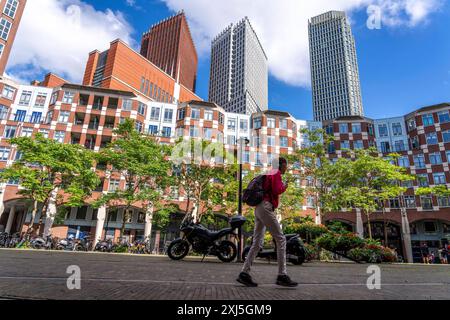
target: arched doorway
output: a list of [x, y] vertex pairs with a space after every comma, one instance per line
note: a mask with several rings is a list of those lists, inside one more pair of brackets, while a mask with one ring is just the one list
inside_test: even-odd
[[450, 221], [434, 219], [424, 219], [420, 220], [416, 220], [410, 223], [411, 239], [414, 262], [421, 263], [423, 262], [423, 255], [425, 254], [434, 256], [434, 262], [438, 263], [440, 262], [439, 253], [442, 248], [450, 243]]
[[[388, 220], [384, 221], [375, 221], [370, 222], [372, 238], [376, 240], [380, 241], [381, 245], [396, 250], [399, 255], [404, 256], [403, 244], [401, 234], [401, 226], [397, 223], [393, 221]], [[364, 237], [367, 238], [369, 237], [369, 231], [367, 222], [364, 226]], [[385, 237], [385, 230], [387, 235]]]

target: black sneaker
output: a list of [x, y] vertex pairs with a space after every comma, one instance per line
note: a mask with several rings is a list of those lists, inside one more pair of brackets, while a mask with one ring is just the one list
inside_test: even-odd
[[288, 287], [295, 287], [299, 284], [296, 282], [291, 280], [289, 276], [287, 275], [279, 275], [277, 278], [276, 284], [281, 286]]
[[243, 284], [248, 287], [256, 287], [259, 285], [253, 281], [251, 276], [247, 273], [245, 272], [241, 272], [236, 280], [237, 281], [242, 284]]

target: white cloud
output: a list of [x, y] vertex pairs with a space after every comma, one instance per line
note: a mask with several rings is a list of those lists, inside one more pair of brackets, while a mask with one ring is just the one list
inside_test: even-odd
[[131, 36], [133, 29], [120, 12], [114, 12], [108, 9], [104, 11], [99, 11], [87, 4], [79, 0], [29, 0], [27, 4], [9, 61], [8, 75], [16, 78], [31, 80], [42, 75], [43, 72], [52, 71], [74, 82], [81, 82], [89, 52], [96, 49], [103, 50], [108, 48], [110, 42], [116, 38], [120, 38], [134, 47], [135, 43]]
[[333, 0], [331, 5], [329, 0], [316, 0], [312, 1], [298, 0], [237, 0], [215, 1], [213, 6], [210, 0], [163, 0], [170, 9], [176, 11], [185, 9], [200, 56], [209, 54], [211, 38], [215, 36], [228, 25], [236, 22], [245, 16], [249, 17], [269, 58], [269, 65], [271, 74], [278, 79], [292, 85], [303, 86], [308, 86], [310, 82], [309, 57], [307, 22], [309, 18], [330, 10], [346, 10], [350, 15], [357, 10], [365, 10], [368, 5], [378, 5], [382, 10], [383, 21], [382, 26], [394, 27], [402, 26], [413, 27], [425, 21], [430, 14], [439, 8], [443, 0]]

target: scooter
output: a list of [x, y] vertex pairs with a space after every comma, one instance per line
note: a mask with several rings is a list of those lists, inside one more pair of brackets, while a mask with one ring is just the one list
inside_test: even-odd
[[53, 249], [54, 245], [53, 243], [53, 239], [51, 235], [48, 235], [45, 239], [42, 237], [37, 237], [33, 238], [30, 242], [31, 247], [34, 249], [44, 249], [48, 250]]
[[114, 250], [117, 246], [113, 244], [112, 240], [110, 238], [109, 240], [103, 241], [99, 241], [96, 245], [94, 250], [96, 251], [105, 252], [113, 252]]
[[76, 241], [72, 238], [65, 238], [67, 239], [62, 239], [58, 242], [56, 246], [56, 250], [60, 250], [73, 251], [75, 250]]
[[[298, 234], [289, 234], [285, 235], [286, 239], [286, 260], [290, 262], [295, 265], [300, 265], [304, 263], [306, 256], [306, 252], [302, 240]], [[270, 249], [262, 249], [257, 253], [257, 258], [262, 258], [270, 260], [277, 260], [277, 248], [274, 240], [274, 248]], [[245, 261], [250, 250], [251, 246], [246, 246], [243, 251], [242, 256], [242, 260]]]

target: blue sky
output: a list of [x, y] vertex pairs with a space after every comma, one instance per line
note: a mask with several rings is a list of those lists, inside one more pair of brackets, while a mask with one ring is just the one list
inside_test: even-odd
[[[450, 3], [444, 0], [437, 0], [442, 2], [438, 10], [430, 13], [427, 18], [413, 27], [405, 25], [394, 26], [384, 26], [379, 30], [369, 30], [366, 26], [366, 7], [356, 7], [349, 12], [356, 41], [365, 115], [374, 118], [403, 115], [421, 106], [450, 101], [450, 26]], [[82, 0], [98, 11], [105, 12], [109, 10], [120, 19], [129, 24], [126, 36], [135, 48], [139, 47], [141, 33], [149, 29], [150, 25], [174, 13], [173, 9], [184, 6], [175, 0], [160, 1], [156, 0], [134, 0], [130, 6], [126, 0]], [[298, 118], [312, 119], [311, 92], [304, 79], [297, 81], [291, 75], [287, 75], [290, 66], [279, 66], [280, 57], [276, 56], [274, 60], [278, 63], [269, 79], [269, 104], [271, 109], [286, 110]], [[196, 44], [199, 48], [199, 62], [197, 92], [204, 100], [208, 98], [209, 62], [208, 41]], [[13, 74], [21, 72], [22, 78], [27, 80], [52, 70], [52, 64], [38, 67], [23, 63], [13, 65], [7, 72]], [[304, 28], [301, 33], [291, 32], [290, 36], [304, 38]], [[88, 52], [97, 48], [92, 46], [79, 60], [86, 60]], [[193, 33], [197, 35], [198, 26], [194, 18]], [[217, 30], [223, 29], [227, 24], [213, 26]], [[192, 6], [188, 5], [186, 15], [191, 18], [190, 12]], [[254, 16], [255, 28], [258, 29], [258, 17]], [[32, 68], [34, 72], [24, 72], [24, 68]], [[321, 8], [324, 12], [335, 8]], [[270, 48], [269, 52], [275, 52], [277, 48]], [[25, 30], [21, 36], [20, 31], [18, 36], [25, 37]], [[18, 47], [23, 48], [24, 39]], [[80, 0], [61, 0], [71, 2]], [[306, 57], [299, 57], [298, 62]], [[243, 11], [238, 14], [248, 14]], [[260, 24], [262, 31], [265, 27]], [[272, 56], [268, 54], [270, 62]], [[51, 2], [57, 0], [45, 0]], [[86, 9], [82, 7], [81, 12]]]

